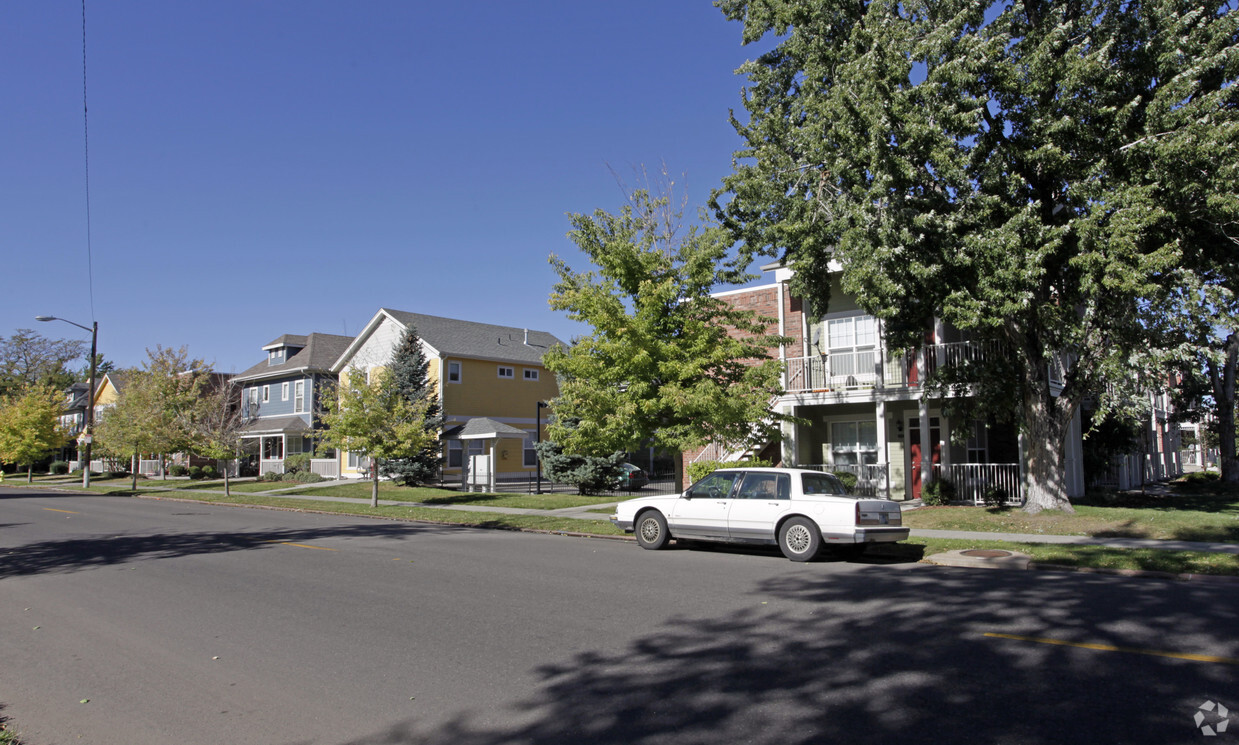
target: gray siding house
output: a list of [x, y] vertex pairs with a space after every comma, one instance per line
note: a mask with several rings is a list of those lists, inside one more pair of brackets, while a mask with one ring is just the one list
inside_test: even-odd
[[233, 378], [234, 385], [239, 389], [243, 414], [254, 419], [248, 426], [243, 442], [241, 473], [281, 473], [286, 456], [314, 452], [313, 432], [316, 425], [316, 398], [324, 381], [335, 381], [337, 376], [329, 369], [352, 341], [354, 337], [317, 333], [306, 335], [284, 335], [262, 347], [267, 358]]

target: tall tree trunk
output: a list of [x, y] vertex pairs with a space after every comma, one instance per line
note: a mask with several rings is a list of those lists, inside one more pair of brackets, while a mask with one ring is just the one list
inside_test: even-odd
[[223, 472], [225, 492], [225, 497], [230, 497], [230, 489], [229, 468], [230, 464], [226, 461], [224, 461]]
[[139, 456], [135, 452], [131, 459], [131, 490], [136, 492], [137, 488], [137, 481], [139, 462]]
[[1215, 416], [1219, 439], [1219, 462], [1222, 482], [1239, 483], [1239, 458], [1236, 453], [1236, 427], [1235, 416], [1236, 374], [1239, 363], [1239, 333], [1230, 333], [1224, 344], [1225, 356], [1222, 362], [1210, 362], [1208, 366], [1215, 403]]
[[1064, 414], [1066, 402], [1049, 396], [1048, 388], [1039, 393], [1034, 391], [1026, 396], [1023, 409], [1025, 440], [1023, 456], [1024, 468], [1025, 511], [1034, 514], [1046, 509], [1074, 512], [1067, 493], [1065, 467], [1064, 445], [1071, 417]]
[[32, 474], [33, 472], [33, 465], [28, 465], [28, 474], [27, 472], [28, 479], [28, 483], [33, 483], [33, 478]]

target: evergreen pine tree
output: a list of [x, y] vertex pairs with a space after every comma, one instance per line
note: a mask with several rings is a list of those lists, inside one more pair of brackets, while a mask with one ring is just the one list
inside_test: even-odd
[[380, 471], [402, 485], [411, 486], [429, 482], [439, 477], [441, 463], [441, 446], [438, 436], [443, 424], [441, 408], [435, 388], [430, 383], [428, 373], [429, 364], [422, 350], [416, 328], [410, 324], [395, 351], [388, 373], [393, 386], [398, 395], [411, 404], [422, 401], [426, 402], [425, 431], [435, 433], [435, 437], [413, 457], [387, 460], [380, 462]]

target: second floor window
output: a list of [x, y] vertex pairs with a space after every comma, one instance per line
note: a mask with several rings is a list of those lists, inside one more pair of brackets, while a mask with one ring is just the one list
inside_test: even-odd
[[296, 381], [295, 386], [294, 409], [294, 413], [301, 413], [305, 411], [305, 381]]
[[461, 362], [452, 361], [447, 363], [447, 376], [448, 382], [455, 383], [460, 383], [462, 378]]
[[523, 374], [524, 380], [529, 381], [535, 381], [539, 380], [539, 371], [536, 369], [524, 369]]
[[514, 379], [514, 368], [507, 366], [498, 366], [498, 377], [505, 379]]
[[866, 374], [874, 373], [875, 351], [877, 340], [877, 329], [875, 317], [860, 315], [828, 320], [826, 324], [827, 346], [831, 360], [831, 374], [836, 376]]
[[290, 387], [288, 382], [281, 383], [281, 401], [288, 401], [289, 397], [289, 387]]
[[270, 386], [265, 384], [262, 388], [262, 394], [261, 399], [262, 403], [267, 403], [270, 399]]

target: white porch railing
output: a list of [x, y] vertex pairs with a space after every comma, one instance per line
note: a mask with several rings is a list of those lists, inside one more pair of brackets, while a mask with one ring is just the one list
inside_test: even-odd
[[159, 459], [147, 460], [139, 460], [139, 474], [149, 476], [162, 474], [162, 463]]
[[956, 501], [970, 502], [974, 504], [985, 504], [985, 495], [993, 490], [1000, 490], [1004, 496], [1003, 504], [1022, 504], [1023, 500], [1022, 486], [1018, 464], [966, 464], [934, 465], [935, 478], [951, 482], [955, 486]]
[[805, 469], [837, 474], [846, 473], [856, 476], [857, 480], [851, 492], [858, 495], [884, 498], [888, 495], [889, 477], [889, 464], [885, 463], [875, 464], [823, 464], [796, 466]]
[[278, 474], [284, 474], [284, 459], [264, 459], [260, 461], [259, 473], [266, 475], [271, 473]]
[[339, 478], [339, 464], [337, 459], [312, 459], [310, 462], [312, 472], [326, 478]]

